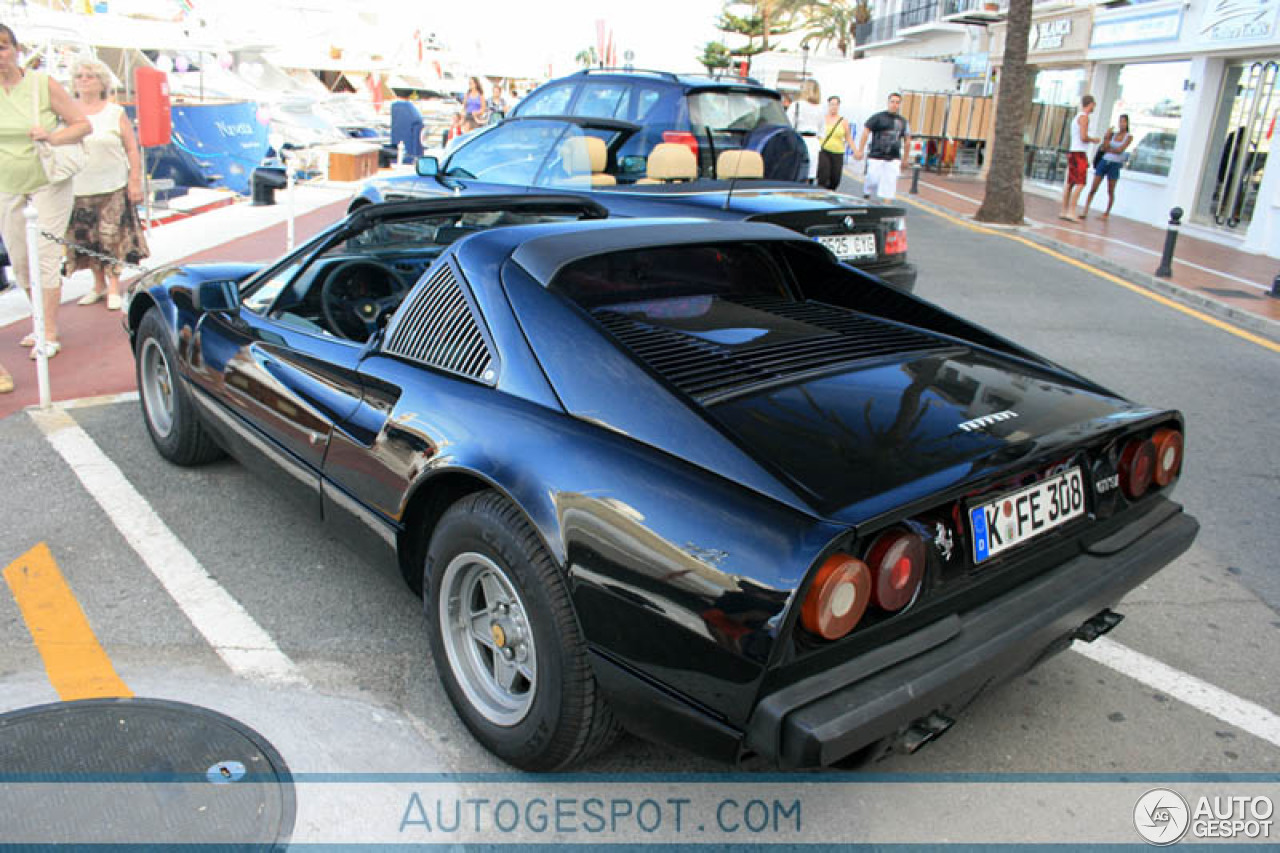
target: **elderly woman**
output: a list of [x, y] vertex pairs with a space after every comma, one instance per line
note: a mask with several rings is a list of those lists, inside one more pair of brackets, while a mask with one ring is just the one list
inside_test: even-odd
[[[34, 144], [41, 141], [56, 146], [76, 143], [90, 132], [90, 125], [78, 105], [60, 84], [42, 73], [24, 70], [18, 59], [19, 42], [12, 29], [0, 23], [0, 236], [8, 251], [16, 280], [30, 291], [30, 274], [24, 209], [30, 200], [37, 212], [40, 231], [58, 235], [64, 234], [74, 198], [70, 179], [50, 184]], [[60, 272], [61, 251], [55, 242], [43, 237], [39, 241], [39, 267], [44, 320], [45, 356], [54, 356], [59, 350], [57, 315], [62, 284]], [[0, 388], [12, 388], [12, 378], [0, 367]], [[32, 334], [22, 342], [34, 348], [37, 339]]]
[[[73, 83], [77, 99], [92, 125], [92, 132], [85, 140], [89, 156], [85, 168], [72, 178], [75, 200], [66, 237], [70, 242], [130, 263], [136, 263], [150, 254], [135, 206], [142, 200], [141, 158], [132, 125], [122, 107], [107, 100], [111, 85], [110, 71], [102, 62], [82, 59], [75, 67]], [[121, 308], [120, 279], [121, 265], [107, 263], [94, 256], [67, 249], [67, 272], [90, 268], [94, 277], [94, 288], [79, 301], [79, 305], [91, 305], [105, 298], [108, 311]]]

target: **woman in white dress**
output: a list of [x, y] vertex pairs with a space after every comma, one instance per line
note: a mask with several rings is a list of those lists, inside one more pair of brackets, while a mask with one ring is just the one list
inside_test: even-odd
[[820, 135], [824, 128], [824, 112], [822, 108], [820, 86], [816, 80], [808, 79], [803, 82], [799, 97], [793, 106], [793, 119], [796, 131], [802, 136], [809, 154], [809, 163], [808, 182], [813, 183], [816, 177], [819, 157]]

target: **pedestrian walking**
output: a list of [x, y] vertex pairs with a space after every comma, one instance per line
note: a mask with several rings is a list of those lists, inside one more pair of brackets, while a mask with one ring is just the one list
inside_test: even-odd
[[[65, 233], [73, 202], [72, 178], [49, 182], [36, 143], [46, 143], [54, 148], [80, 142], [92, 129], [80, 106], [61, 85], [44, 73], [24, 69], [18, 60], [19, 42], [12, 29], [0, 23], [0, 234], [6, 246], [17, 283], [28, 291], [29, 297], [42, 299], [44, 323], [44, 355], [49, 358], [60, 352], [57, 319], [62, 287], [61, 266], [62, 253], [56, 242], [41, 236], [38, 259], [42, 294], [32, 295], [24, 209], [29, 201], [36, 207], [40, 231], [57, 236]], [[21, 341], [37, 356], [34, 332]]]
[[824, 120], [822, 141], [819, 146], [819, 158], [816, 176], [818, 185], [830, 190], [836, 190], [841, 182], [845, 153], [848, 142], [852, 135], [848, 123], [840, 114], [841, 99], [834, 95], [827, 99], [828, 108]]
[[1089, 145], [1101, 141], [1089, 135], [1089, 119], [1097, 104], [1092, 95], [1087, 94], [1081, 97], [1080, 111], [1072, 120], [1070, 128], [1071, 132], [1066, 183], [1064, 188], [1060, 218], [1072, 222], [1079, 222], [1075, 212], [1079, 195], [1087, 181], [1089, 163], [1087, 154]]
[[[86, 165], [72, 180], [75, 199], [65, 239], [78, 245], [134, 265], [150, 255], [136, 207], [143, 200], [140, 150], [130, 121], [122, 107], [108, 100], [112, 77], [106, 65], [95, 60], [82, 60], [75, 65], [73, 81], [75, 95], [94, 129], [85, 140], [88, 157]], [[83, 269], [92, 270], [94, 286], [78, 303], [83, 306], [95, 304], [105, 297], [107, 310], [119, 310], [122, 304], [120, 281], [122, 266], [69, 248], [65, 268], [68, 273]]]
[[1099, 155], [1095, 163], [1094, 178], [1080, 219], [1087, 218], [1091, 204], [1104, 178], [1107, 180], [1108, 198], [1106, 209], [1101, 218], [1108, 218], [1114, 204], [1115, 190], [1122, 166], [1127, 162], [1128, 156], [1127, 149], [1133, 140], [1129, 125], [1129, 118], [1127, 114], [1121, 114], [1118, 120], [1119, 130], [1108, 128], [1099, 149]]
[[469, 80], [469, 87], [464, 100], [464, 111], [466, 115], [475, 117], [477, 124], [483, 124], [485, 113], [485, 100], [482, 86], [478, 78], [472, 76]]
[[865, 122], [854, 156], [858, 159], [866, 158], [866, 175], [864, 181], [864, 197], [875, 196], [884, 200], [895, 199], [903, 152], [909, 146], [910, 134], [909, 122], [900, 114], [902, 98], [899, 92], [889, 94], [886, 110], [876, 113]]
[[820, 86], [817, 80], [809, 79], [802, 84], [799, 97], [792, 107], [793, 121], [795, 129], [801, 136], [808, 152], [809, 157], [808, 182], [813, 183], [817, 177], [820, 146], [820, 136], [824, 131], [824, 116], [821, 104]]

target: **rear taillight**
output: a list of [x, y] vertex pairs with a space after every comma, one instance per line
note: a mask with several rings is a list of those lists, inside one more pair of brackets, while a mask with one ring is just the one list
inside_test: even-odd
[[699, 149], [697, 138], [693, 133], [685, 131], [664, 131], [662, 135], [664, 143], [669, 143], [685, 145], [692, 151], [696, 159]]
[[1121, 452], [1119, 467], [1120, 485], [1125, 495], [1132, 500], [1141, 497], [1149, 488], [1153, 480], [1156, 464], [1156, 450], [1152, 442], [1147, 439], [1130, 439]]
[[907, 253], [907, 238], [905, 218], [898, 217], [887, 221], [888, 228], [885, 241], [885, 254], [889, 255]]
[[875, 540], [868, 552], [866, 561], [871, 573], [873, 584], [873, 601], [881, 609], [892, 612], [900, 610], [912, 601], [918, 592], [923, 582], [927, 552], [922, 537], [905, 530], [893, 530], [883, 534]]
[[1156, 431], [1151, 440], [1154, 450], [1154, 467], [1153, 480], [1160, 487], [1168, 486], [1179, 473], [1183, 455], [1183, 436], [1178, 430], [1166, 427]]
[[872, 580], [866, 564], [846, 554], [834, 554], [823, 564], [806, 596], [801, 612], [801, 623], [808, 630], [828, 640], [835, 640], [848, 634], [857, 624], [865, 612], [872, 594]]

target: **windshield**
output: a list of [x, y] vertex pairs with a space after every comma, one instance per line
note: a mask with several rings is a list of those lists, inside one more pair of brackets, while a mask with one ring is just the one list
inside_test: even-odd
[[765, 125], [787, 125], [787, 118], [779, 99], [764, 94], [734, 91], [707, 91], [693, 94], [689, 97], [690, 119], [695, 128], [717, 131], [741, 131], [748, 132]]
[[516, 120], [498, 125], [461, 145], [448, 160], [444, 171], [446, 175], [494, 183], [557, 188], [574, 187], [586, 189], [591, 187], [593, 173], [604, 173], [608, 165], [608, 151], [619, 132], [596, 128], [585, 129], [562, 121]]

